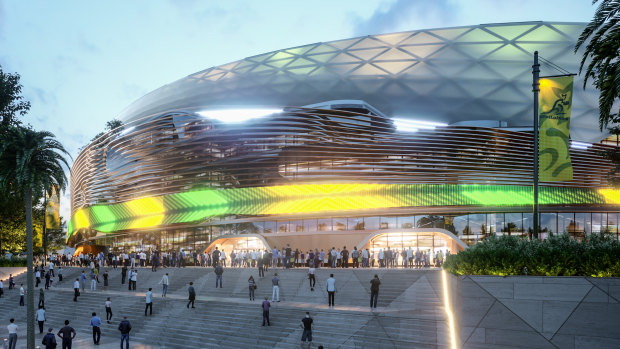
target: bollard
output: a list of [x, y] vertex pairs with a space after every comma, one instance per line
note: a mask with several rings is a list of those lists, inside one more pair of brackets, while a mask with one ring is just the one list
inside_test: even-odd
[[8, 349], [8, 340], [6, 337], [3, 342], [3, 349]]

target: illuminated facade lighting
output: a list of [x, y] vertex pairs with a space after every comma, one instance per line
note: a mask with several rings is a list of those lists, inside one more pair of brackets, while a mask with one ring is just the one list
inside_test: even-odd
[[198, 114], [208, 118], [217, 120], [222, 122], [229, 123], [237, 123], [247, 121], [247, 120], [265, 117], [270, 115], [282, 112], [282, 109], [222, 109], [220, 110], [209, 110], [198, 112]]
[[[435, 237], [472, 242], [500, 232], [527, 234], [532, 196], [532, 133], [518, 125], [530, 125], [531, 112], [531, 84], [531, 55], [535, 49], [562, 61], [567, 70], [577, 70], [580, 62], [571, 50], [585, 23], [522, 22], [424, 30], [369, 36], [306, 45], [270, 52], [200, 71], [147, 94], [125, 109], [120, 116], [124, 129], [119, 133], [109, 132], [83, 149], [71, 169], [71, 215], [68, 234], [68, 244], [108, 243], [125, 249], [139, 240], [144, 248], [186, 248], [189, 240], [203, 248], [225, 234], [230, 241], [250, 231], [269, 243], [281, 246], [287, 237], [292, 240], [321, 231], [321, 244], [332, 245], [342, 230], [355, 246], [388, 229], [384, 244], [400, 237], [401, 245], [450, 246], [447, 240], [438, 244], [417, 237], [422, 227], [444, 230], [424, 232], [431, 241]], [[548, 224], [548, 231], [561, 232], [617, 231], [620, 221], [620, 193], [607, 185], [607, 174], [614, 166], [600, 154], [618, 148], [598, 141], [605, 138], [598, 129], [596, 89], [575, 89], [573, 123], [571, 151], [574, 172], [573, 181], [540, 183], [541, 223], [553, 212], [555, 222]], [[583, 84], [583, 77], [575, 76], [575, 84]], [[261, 230], [252, 225], [260, 221]]]

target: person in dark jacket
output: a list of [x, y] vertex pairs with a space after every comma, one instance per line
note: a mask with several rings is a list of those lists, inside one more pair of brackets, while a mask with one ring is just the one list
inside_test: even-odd
[[73, 328], [69, 326], [69, 320], [65, 320], [65, 323], [64, 321], [65, 326], [59, 331], [57, 335], [61, 338], [62, 338], [62, 349], [71, 349], [72, 345], [72, 341], [75, 337], [76, 336], [76, 332]]
[[189, 285], [190, 285], [188, 289], [189, 295], [189, 300], [187, 304], [187, 307], [188, 309], [191, 302], [192, 308], [195, 308], [194, 303], [196, 295], [195, 290], [193, 286], [193, 282], [190, 282]]
[[118, 329], [121, 333], [121, 341], [120, 345], [122, 349], [123, 343], [125, 340], [126, 342], [126, 349], [130, 348], [129, 347], [129, 334], [132, 328], [132, 327], [126, 316], [125, 316], [119, 325]]
[[57, 344], [54, 333], [53, 332], [53, 328], [48, 328], [48, 333], [44, 336], [42, 340], [42, 344], [45, 345], [45, 349], [55, 349], [57, 345]]
[[371, 309], [376, 308], [377, 304], [379, 289], [379, 287], [381, 283], [379, 279], [377, 274], [375, 274], [373, 279], [370, 281], [371, 285], [371, 292], [370, 305]]

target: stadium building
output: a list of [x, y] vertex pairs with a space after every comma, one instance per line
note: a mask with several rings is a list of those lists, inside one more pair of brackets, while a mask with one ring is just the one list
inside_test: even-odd
[[[104, 245], [116, 250], [183, 249], [196, 252], [220, 246], [226, 250], [282, 247], [287, 244], [299, 249], [339, 247], [381, 249], [419, 248], [423, 250], [450, 249], [453, 253], [492, 234], [527, 235], [532, 229], [533, 94], [531, 73], [534, 50], [547, 61], [577, 73], [581, 54], [572, 53], [584, 23], [521, 22], [413, 31], [318, 43], [266, 53], [195, 73], [145, 95], [120, 114], [124, 125], [92, 142], [81, 151], [71, 170], [71, 216], [67, 236], [70, 245]], [[583, 78], [576, 76], [573, 100], [570, 151], [575, 178], [565, 182], [540, 182], [540, 223], [543, 237], [550, 232], [567, 232], [577, 237], [597, 231], [618, 232], [620, 193], [608, 187], [607, 174], [613, 166], [599, 152], [616, 148], [598, 128], [597, 92], [592, 88], [582, 89]], [[542, 75], [557, 75], [551, 64], [542, 64]]]

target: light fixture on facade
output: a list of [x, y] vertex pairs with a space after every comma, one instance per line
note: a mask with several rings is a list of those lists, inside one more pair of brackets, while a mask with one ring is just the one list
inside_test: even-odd
[[427, 129], [432, 130], [437, 127], [448, 126], [444, 123], [435, 122], [421, 121], [408, 119], [398, 118], [393, 118], [394, 124], [398, 131], [407, 132], [416, 132], [421, 129]]
[[227, 123], [234, 123], [243, 122], [252, 119], [268, 116], [273, 114], [282, 112], [282, 109], [222, 109], [220, 110], [210, 110], [198, 112], [199, 115], [212, 119]]
[[592, 144], [590, 143], [571, 140], [571, 148], [579, 149], [582, 150], [586, 150], [591, 147], [592, 147]]

